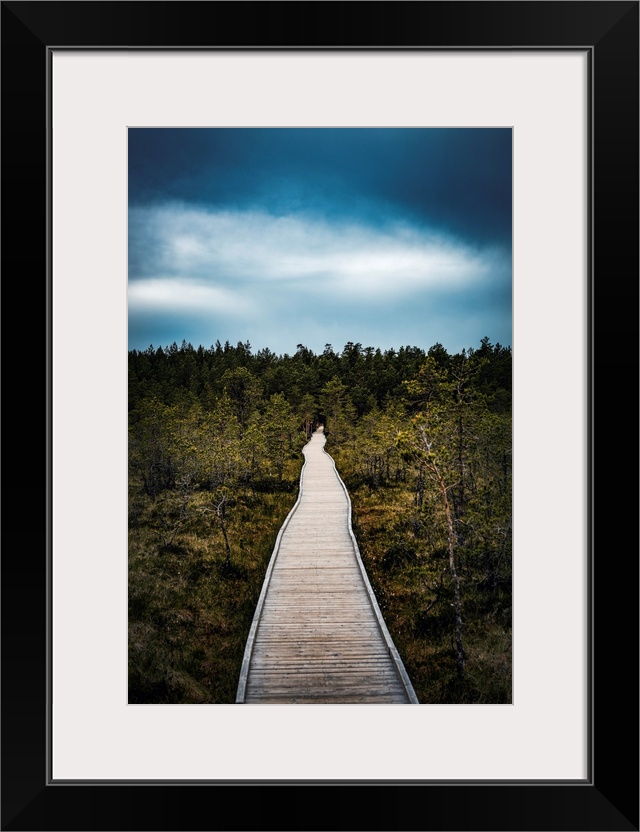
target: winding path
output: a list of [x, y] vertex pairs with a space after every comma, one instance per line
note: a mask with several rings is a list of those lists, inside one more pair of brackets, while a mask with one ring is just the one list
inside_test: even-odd
[[305, 461], [302, 471], [298, 500], [282, 526], [269, 565], [246, 646], [236, 699], [237, 703], [418, 703], [414, 690], [386, 627], [362, 563], [351, 525], [351, 505], [347, 490], [337, 472], [333, 460], [324, 450], [326, 439], [320, 427], [303, 450]]

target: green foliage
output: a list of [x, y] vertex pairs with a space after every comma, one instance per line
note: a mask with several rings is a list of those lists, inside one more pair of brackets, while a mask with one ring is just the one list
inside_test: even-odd
[[264, 426], [264, 437], [266, 454], [271, 468], [276, 470], [278, 480], [282, 480], [285, 463], [293, 447], [293, 440], [297, 424], [292, 408], [281, 392], [271, 395], [263, 410], [262, 419]]
[[245, 429], [261, 398], [261, 384], [250, 371], [243, 367], [226, 370], [222, 377], [223, 388], [235, 409], [237, 418], [242, 430]]

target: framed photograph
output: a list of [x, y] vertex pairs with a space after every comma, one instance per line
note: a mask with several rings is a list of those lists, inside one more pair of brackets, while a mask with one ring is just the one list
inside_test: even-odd
[[[628, 499], [629, 461], [637, 447], [638, 173], [638, 2], [562, 2], [276, 3], [168, 2], [2, 2], [5, 308], [24, 312], [38, 327], [4, 354], [22, 430], [10, 432], [4, 565], [2, 829], [441, 829], [638, 830], [637, 544], [635, 488]], [[493, 169], [478, 145], [454, 153], [456, 131], [509, 136], [512, 193], [513, 437], [513, 685], [511, 699], [446, 700], [407, 709], [345, 704], [308, 706], [212, 704], [194, 686], [174, 705], [139, 686], [137, 700], [127, 689], [127, 335], [150, 333], [149, 310], [176, 318], [211, 300], [199, 292], [195, 270], [186, 282], [172, 284], [167, 227], [147, 194], [164, 192], [167, 135], [181, 161], [177, 179], [199, 189], [197, 142], [182, 142], [186, 130], [218, 135], [225, 169], [228, 200], [202, 218], [189, 208], [192, 231], [176, 242], [194, 263], [216, 221], [238, 245], [206, 255], [225, 282], [214, 289], [229, 314], [258, 290], [232, 266], [239, 250], [249, 272], [281, 243], [302, 263], [306, 241], [338, 235], [352, 275], [381, 247], [396, 264], [408, 255], [373, 222], [353, 219], [282, 230], [254, 198], [258, 179], [269, 199], [297, 200], [292, 190], [275, 195], [256, 143], [321, 131], [345, 139], [374, 130], [394, 138], [394, 149], [377, 163], [378, 200], [414, 190], [414, 206], [423, 204], [432, 185], [445, 223], [448, 203], [441, 183], [410, 176], [414, 137], [434, 131], [447, 139], [441, 157], [473, 174]], [[400, 237], [417, 253], [461, 272], [471, 251], [418, 240], [406, 224]], [[479, 228], [493, 219], [475, 212], [475, 262], [489, 255]], [[275, 160], [294, 154], [303, 168], [313, 150], [270, 145]], [[326, 176], [313, 185], [338, 218], [338, 203]], [[372, 272], [360, 288], [388, 292], [391, 317], [395, 295]], [[252, 216], [237, 194], [249, 182]], [[263, 309], [277, 305], [275, 291], [258, 299]], [[472, 188], [458, 198], [472, 216]], [[46, 414], [46, 430], [33, 426], [32, 413]], [[360, 144], [348, 153], [376, 153]], [[633, 752], [621, 757], [620, 738]]]

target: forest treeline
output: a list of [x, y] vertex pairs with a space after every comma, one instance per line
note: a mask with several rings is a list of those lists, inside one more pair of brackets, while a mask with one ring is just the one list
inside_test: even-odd
[[349, 342], [337, 353], [328, 343], [320, 355], [300, 344], [293, 355], [277, 355], [266, 349], [253, 352], [248, 342], [195, 348], [189, 343], [129, 352], [129, 702], [233, 702], [246, 638], [277, 532], [296, 498], [303, 446], [319, 423], [325, 426], [327, 446], [352, 497], [354, 528], [365, 564], [386, 621], [421, 702], [511, 702], [511, 349], [483, 339], [478, 347], [451, 354], [440, 344], [383, 351]]

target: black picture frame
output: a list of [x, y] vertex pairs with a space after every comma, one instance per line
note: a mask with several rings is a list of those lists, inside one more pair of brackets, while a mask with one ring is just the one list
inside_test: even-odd
[[[637, 484], [638, 278], [638, 2], [536, 2], [132, 2], [53, 2], [2, 2], [2, 257], [5, 310], [17, 327], [6, 328], [3, 368], [8, 396], [5, 400], [5, 514], [2, 570], [2, 829], [11, 830], [317, 830], [638, 830], [638, 577]], [[589, 51], [591, 84], [590, 193], [591, 249], [589, 297], [589, 476], [590, 708], [589, 773], [585, 782], [353, 782], [167, 783], [163, 782], [57, 783], [48, 780], [50, 749], [47, 718], [50, 706], [49, 628], [51, 332], [48, 132], [50, 128], [49, 61], [52, 47], [87, 48], [418, 48], [585, 49]], [[558, 353], [571, 373], [572, 359]]]

